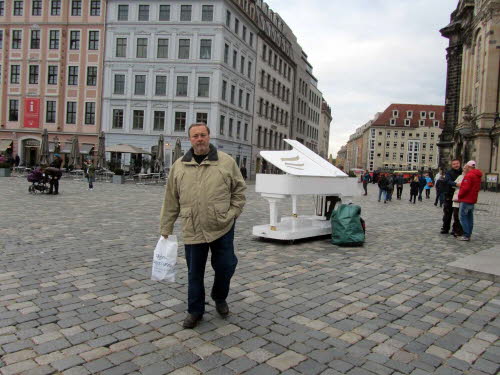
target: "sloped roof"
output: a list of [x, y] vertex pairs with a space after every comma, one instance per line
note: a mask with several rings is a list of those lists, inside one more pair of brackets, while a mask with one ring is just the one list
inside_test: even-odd
[[[390, 105], [373, 121], [372, 126], [386, 126], [406, 128], [432, 127], [434, 127], [434, 121], [439, 120], [439, 128], [443, 129], [445, 124], [443, 115], [445, 107], [440, 105], [403, 104], [394, 103]], [[434, 111], [435, 115], [433, 119], [429, 119], [429, 113]], [[412, 117], [407, 117], [407, 112], [412, 110], [413, 114]], [[393, 113], [394, 109], [398, 111], [398, 116], [394, 118]], [[425, 119], [420, 117], [421, 111], [426, 113]], [[405, 120], [410, 120], [410, 126], [405, 126]], [[391, 125], [390, 120], [395, 119], [395, 125]], [[419, 125], [420, 120], [425, 121], [424, 125]]]

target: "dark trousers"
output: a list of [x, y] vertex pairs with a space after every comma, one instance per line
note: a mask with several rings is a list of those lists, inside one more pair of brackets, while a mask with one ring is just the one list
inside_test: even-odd
[[430, 189], [425, 189], [426, 199], [429, 199], [430, 197]]
[[416, 193], [414, 194], [411, 193], [410, 196], [410, 202], [412, 202], [412, 199], [414, 204], [416, 203], [417, 194]]
[[213, 242], [191, 245], [185, 245], [185, 252], [188, 269], [188, 313], [198, 315], [204, 314], [205, 310], [205, 296], [204, 277], [206, 264], [209, 250], [211, 251], [211, 265], [215, 272], [214, 282], [211, 293], [212, 299], [217, 303], [224, 302], [229, 294], [230, 281], [235, 271], [238, 261], [234, 253], [234, 224], [230, 231], [226, 234]]
[[436, 196], [435, 200], [434, 205], [437, 205], [438, 201], [440, 204], [441, 207], [443, 205], [444, 197], [444, 193], [443, 193], [436, 189]]
[[460, 236], [464, 235], [464, 231], [460, 220], [460, 208], [458, 207], [452, 207], [453, 213], [453, 222], [452, 231], [455, 236]]
[[51, 178], [49, 181], [50, 186], [49, 190], [49, 194], [56, 193], [54, 194], [58, 194], [59, 184], [59, 179], [57, 178]]
[[443, 220], [442, 231], [448, 232], [450, 230], [452, 217], [453, 217], [453, 201], [452, 203], [453, 194], [446, 193], [443, 205]]
[[419, 191], [418, 200], [421, 201], [422, 201], [422, 192], [424, 188], [425, 187], [419, 187]]
[[398, 185], [397, 188], [397, 199], [401, 199], [402, 195], [403, 187], [402, 185]]
[[363, 187], [365, 194], [366, 196], [367, 194], [367, 188], [368, 182], [363, 182]]

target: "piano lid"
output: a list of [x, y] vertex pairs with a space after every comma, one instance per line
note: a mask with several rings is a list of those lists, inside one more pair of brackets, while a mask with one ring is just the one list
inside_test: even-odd
[[284, 141], [291, 145], [294, 149], [286, 151], [285, 150], [277, 151], [261, 151], [260, 154], [264, 159], [283, 171], [284, 172], [292, 175], [303, 176], [337, 177], [345, 177], [349, 176], [336, 167], [296, 140], [284, 139]]

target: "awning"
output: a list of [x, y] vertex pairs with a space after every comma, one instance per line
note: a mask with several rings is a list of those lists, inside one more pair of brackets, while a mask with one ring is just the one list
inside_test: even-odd
[[118, 152], [122, 153], [141, 154], [149, 154], [151, 153], [147, 151], [135, 146], [127, 144], [117, 144], [107, 147], [106, 148], [106, 152]]
[[4, 139], [0, 140], [0, 152], [3, 152], [7, 150], [12, 144], [13, 140], [7, 139]]
[[80, 147], [80, 154], [84, 154], [86, 155], [90, 153], [93, 149], [96, 146], [92, 144], [81, 144]]

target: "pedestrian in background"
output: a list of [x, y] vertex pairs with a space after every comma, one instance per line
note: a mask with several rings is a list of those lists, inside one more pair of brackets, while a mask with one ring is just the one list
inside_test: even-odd
[[427, 184], [427, 181], [423, 174], [420, 174], [418, 178], [419, 182], [419, 189], [418, 200], [421, 201], [422, 201], [422, 193]]
[[438, 174], [439, 178], [436, 182], [435, 185], [436, 193], [436, 197], [434, 205], [437, 206], [438, 200], [441, 208], [443, 206], [444, 198], [444, 193], [443, 193], [445, 181], [445, 176], [441, 174]]
[[410, 184], [410, 204], [413, 200], [414, 205], [416, 202], [416, 200], [419, 193], [419, 188], [420, 184], [419, 183], [419, 179], [416, 175], [412, 180]]
[[404, 179], [401, 173], [399, 173], [395, 178], [395, 182], [397, 193], [397, 199], [400, 200], [401, 200], [403, 190], [404, 180]]
[[451, 162], [451, 168], [446, 172], [444, 186], [442, 190], [444, 195], [443, 214], [443, 223], [440, 234], [448, 234], [451, 226], [451, 222], [453, 215], [453, 197], [455, 190], [456, 185], [455, 181], [462, 173], [461, 162], [457, 159], [453, 159]]
[[386, 201], [392, 201], [392, 197], [394, 189], [394, 176], [391, 174], [389, 174], [387, 178], [388, 184], [387, 182], [387, 186]]
[[362, 181], [363, 187], [365, 193], [364, 194], [366, 197], [367, 193], [367, 186], [371, 180], [371, 178], [370, 174], [368, 170], [365, 170], [365, 172], [362, 177]]
[[473, 220], [474, 206], [477, 201], [481, 185], [482, 172], [478, 169], [476, 169], [476, 162], [472, 160], [464, 166], [464, 177], [462, 182], [456, 184], [459, 188], [458, 199], [460, 203], [459, 216], [460, 214], [460, 221], [464, 233], [460, 240], [465, 241], [469, 241], [473, 230]]
[[426, 199], [430, 199], [430, 193], [433, 186], [433, 181], [431, 177], [426, 173], [424, 177], [425, 177], [426, 181], [426, 184], [424, 188], [425, 189]]
[[378, 178], [378, 185], [379, 189], [378, 202], [382, 201], [381, 200], [382, 197], [384, 201], [384, 203], [386, 203], [387, 195], [387, 189], [388, 181], [386, 176], [384, 175], [382, 175], [382, 176]]
[[88, 160], [87, 162], [86, 169], [86, 175], [88, 182], [89, 185], [88, 190], [93, 191], [93, 184], [95, 181], [95, 167], [92, 160]]

